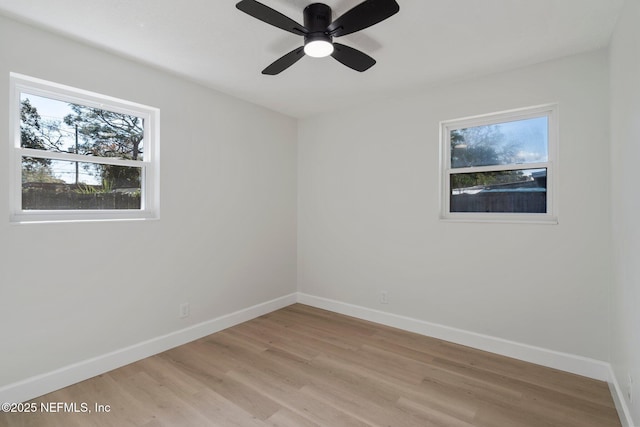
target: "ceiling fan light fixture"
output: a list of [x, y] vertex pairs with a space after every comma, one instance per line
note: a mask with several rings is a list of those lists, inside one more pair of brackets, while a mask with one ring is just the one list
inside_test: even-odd
[[334, 47], [332, 43], [326, 40], [311, 40], [306, 43], [304, 47], [304, 51], [306, 55], [317, 58], [327, 57], [333, 53]]

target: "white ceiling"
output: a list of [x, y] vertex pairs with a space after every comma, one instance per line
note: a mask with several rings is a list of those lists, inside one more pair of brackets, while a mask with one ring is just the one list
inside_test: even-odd
[[[546, 60], [607, 46], [624, 0], [398, 0], [400, 12], [380, 24], [335, 40], [363, 51], [376, 59], [378, 63], [365, 73], [358, 73], [329, 58], [318, 59], [306, 57], [278, 76], [263, 76], [260, 71], [279, 57], [302, 44], [302, 38], [259, 21], [237, 10], [232, 0], [0, 0], [0, 13], [39, 25], [192, 79], [209, 87], [295, 117], [302, 117], [387, 96], [410, 89], [526, 65]], [[314, 0], [261, 0], [265, 4], [302, 23], [302, 9]], [[324, 0], [334, 10], [334, 19], [363, 0]]]

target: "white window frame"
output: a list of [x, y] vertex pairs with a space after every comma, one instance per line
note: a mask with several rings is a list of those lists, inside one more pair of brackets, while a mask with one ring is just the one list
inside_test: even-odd
[[[159, 219], [159, 109], [140, 104], [15, 73], [10, 73], [10, 174], [10, 222], [15, 223], [76, 221]], [[21, 147], [20, 115], [21, 105], [21, 93], [26, 93], [47, 98], [144, 118], [144, 153], [143, 160], [130, 160], [115, 158], [97, 157], [65, 152], [55, 152]], [[141, 209], [78, 210], [22, 210], [22, 160], [23, 156], [69, 161], [74, 161], [141, 168]]]
[[[538, 106], [517, 109], [445, 121], [440, 122], [440, 164], [441, 220], [449, 221], [478, 222], [518, 222], [558, 224], [557, 184], [558, 168], [558, 104], [547, 104]], [[451, 150], [450, 132], [454, 130], [535, 118], [548, 117], [548, 161], [537, 163], [517, 163], [504, 165], [458, 168], [451, 168]], [[450, 212], [450, 190], [451, 175], [467, 173], [535, 169], [547, 168], [546, 213], [459, 212]]]

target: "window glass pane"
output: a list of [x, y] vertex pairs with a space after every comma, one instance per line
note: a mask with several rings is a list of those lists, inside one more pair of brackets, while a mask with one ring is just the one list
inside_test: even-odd
[[143, 118], [51, 99], [29, 94], [21, 93], [21, 147], [59, 152], [67, 152], [90, 156], [111, 157], [132, 160], [143, 160], [144, 144], [144, 127]]
[[66, 161], [28, 157], [22, 157], [22, 210], [73, 210], [141, 209], [141, 168]]
[[547, 185], [547, 169], [529, 169], [525, 170], [451, 174], [450, 212], [457, 212], [530, 213], [547, 213], [546, 197]]
[[451, 168], [457, 168], [497, 165], [535, 163], [548, 161], [548, 118], [545, 116], [536, 118], [452, 130], [450, 134]]

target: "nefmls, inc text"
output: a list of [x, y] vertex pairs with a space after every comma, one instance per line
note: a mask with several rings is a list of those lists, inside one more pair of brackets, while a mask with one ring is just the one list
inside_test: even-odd
[[70, 413], [80, 413], [103, 412], [110, 412], [111, 408], [110, 405], [95, 403], [92, 407], [86, 402], [40, 402], [40, 412], [49, 413], [55, 413], [59, 412]]

